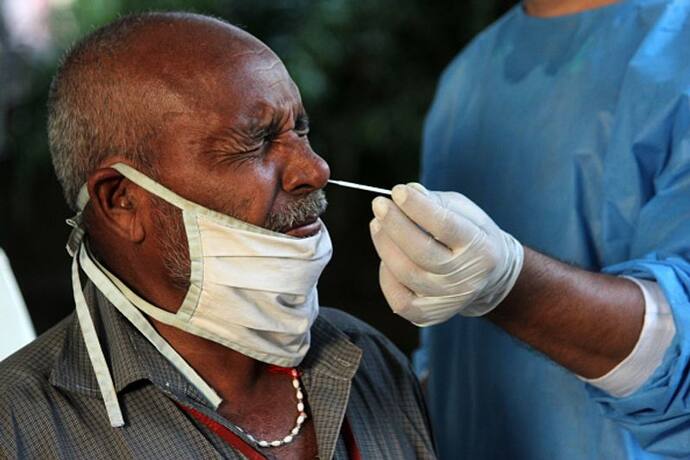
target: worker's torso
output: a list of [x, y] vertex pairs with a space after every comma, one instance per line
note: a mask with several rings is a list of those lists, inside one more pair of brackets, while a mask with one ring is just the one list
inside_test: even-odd
[[[559, 259], [595, 270], [657, 250], [677, 250], [663, 232], [640, 227], [639, 216], [655, 192], [655, 177], [664, 166], [671, 143], [670, 123], [690, 79], [690, 33], [682, 28], [689, 18], [689, 5], [679, 2], [633, 0], [578, 15], [547, 20], [528, 17], [517, 6], [464, 51], [448, 68], [426, 123], [422, 180], [429, 189], [459, 191], [475, 201], [505, 229], [527, 245]], [[611, 459], [645, 456], [620, 428], [602, 416], [600, 408], [589, 398], [583, 383], [485, 321], [457, 318], [424, 332], [431, 348], [431, 409], [442, 458]], [[665, 223], [688, 216], [668, 215]]]

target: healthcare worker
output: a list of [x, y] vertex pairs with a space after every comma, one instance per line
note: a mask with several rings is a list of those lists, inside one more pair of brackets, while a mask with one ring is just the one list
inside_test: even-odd
[[395, 186], [392, 200], [381, 197], [373, 201], [372, 239], [381, 258], [380, 285], [392, 309], [424, 329], [419, 364], [429, 370], [428, 389], [432, 416], [441, 459], [623, 459], [690, 458], [690, 263], [690, 0], [534, 0], [518, 5], [479, 36], [450, 64], [443, 76], [425, 126], [421, 184]]

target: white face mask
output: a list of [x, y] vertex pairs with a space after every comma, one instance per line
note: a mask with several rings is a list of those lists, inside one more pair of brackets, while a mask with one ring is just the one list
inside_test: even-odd
[[[162, 352], [159, 337], [150, 337], [152, 328], [146, 326], [142, 315], [131, 308], [132, 304], [145, 314], [161, 322], [220, 344], [260, 361], [280, 366], [293, 367], [300, 363], [309, 349], [310, 329], [318, 314], [319, 305], [316, 284], [332, 253], [331, 241], [325, 227], [316, 235], [305, 238], [297, 238], [255, 226], [203, 207], [183, 198], [127, 165], [117, 164], [110, 166], [136, 184], [181, 210], [188, 242], [191, 267], [190, 285], [182, 305], [176, 313], [170, 313], [151, 304], [138, 296], [97, 262], [92, 260], [81, 242], [83, 231], [76, 227], [67, 249], [78, 258], [86, 274], [116, 307]], [[83, 188], [79, 201], [79, 208], [83, 209], [88, 201], [88, 195]], [[79, 312], [81, 285], [75, 282], [75, 298]], [[182, 359], [168, 349], [163, 355], [174, 361]], [[198, 378], [194, 372], [190, 380]], [[79, 318], [82, 324], [83, 313]]]

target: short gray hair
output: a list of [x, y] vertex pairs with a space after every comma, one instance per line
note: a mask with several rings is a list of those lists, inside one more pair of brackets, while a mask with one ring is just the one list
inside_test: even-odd
[[126, 56], [129, 40], [137, 30], [148, 24], [178, 19], [185, 15], [170, 13], [146, 13], [123, 17], [94, 31], [75, 44], [64, 56], [50, 87], [48, 102], [48, 136], [53, 165], [67, 202], [72, 209], [76, 210], [79, 190], [91, 174], [108, 157], [118, 155], [130, 161], [136, 166], [151, 174], [152, 169], [150, 152], [152, 141], [156, 134], [157, 123], [150, 116], [155, 110], [148, 111], [147, 101], [151, 104], [152, 99], [149, 88], [132, 85], [119, 61]]

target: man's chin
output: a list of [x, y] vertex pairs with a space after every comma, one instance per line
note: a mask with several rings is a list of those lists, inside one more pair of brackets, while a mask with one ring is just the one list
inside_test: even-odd
[[305, 238], [313, 236], [317, 234], [321, 230], [322, 226], [321, 220], [318, 219], [313, 222], [297, 227], [291, 229], [285, 233], [288, 235], [299, 238]]

